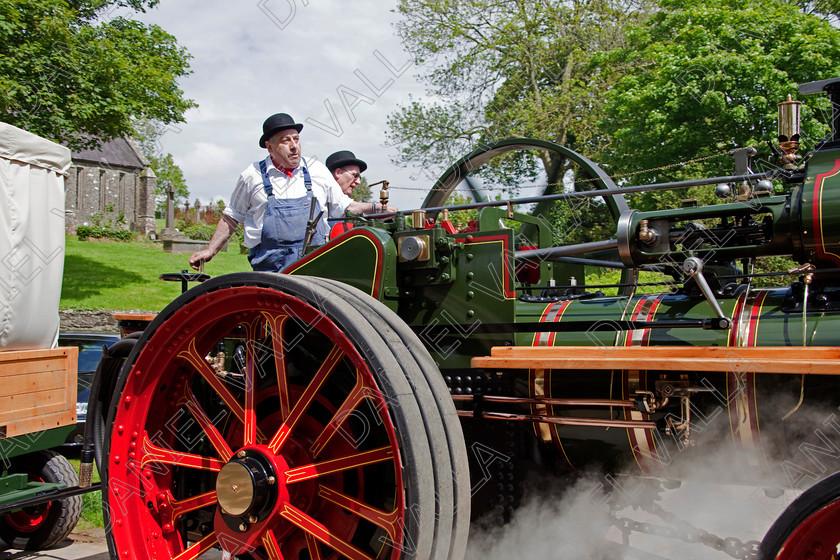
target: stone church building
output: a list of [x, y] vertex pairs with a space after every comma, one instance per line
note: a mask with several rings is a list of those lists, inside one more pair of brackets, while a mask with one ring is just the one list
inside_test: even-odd
[[94, 225], [97, 219], [101, 225], [108, 224], [148, 235], [156, 230], [155, 215], [155, 194], [156, 178], [146, 159], [135, 142], [128, 138], [117, 138], [103, 144], [98, 149], [73, 151], [71, 167], [65, 180], [65, 228], [67, 234], [75, 234], [78, 225]]

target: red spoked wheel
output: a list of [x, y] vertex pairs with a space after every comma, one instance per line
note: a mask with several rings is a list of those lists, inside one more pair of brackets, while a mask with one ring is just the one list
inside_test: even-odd
[[436, 449], [425, 430], [425, 420], [437, 413], [438, 395], [426, 386], [416, 392], [416, 383], [424, 383], [420, 364], [393, 350], [367, 317], [380, 311], [353, 304], [305, 279], [265, 273], [242, 273], [214, 279], [182, 295], [158, 316], [135, 347], [119, 377], [107, 428], [109, 454], [104, 475], [108, 487], [109, 547], [113, 558], [191, 559], [217, 547], [229, 557], [264, 559], [397, 559], [404, 555], [444, 558], [450, 547], [452, 514], [442, 522], [436, 514], [436, 491], [452, 492], [453, 462], [449, 449]]
[[759, 548], [759, 559], [764, 560], [792, 560], [796, 559], [819, 560], [838, 559], [838, 546], [840, 546], [840, 473], [836, 473], [808, 489], [789, 505], [768, 531]]

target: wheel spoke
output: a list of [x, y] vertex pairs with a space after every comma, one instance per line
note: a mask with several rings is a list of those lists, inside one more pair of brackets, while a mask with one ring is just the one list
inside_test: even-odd
[[356, 384], [341, 406], [336, 412], [331, 420], [315, 440], [310, 448], [313, 457], [317, 457], [335, 434], [340, 431], [342, 426], [352, 413], [366, 397], [370, 395], [371, 389], [366, 387], [362, 376], [357, 373], [357, 380]]
[[310, 560], [323, 560], [323, 557], [321, 549], [317, 539], [307, 532], [305, 535], [306, 542], [308, 551], [310, 556]]
[[220, 460], [224, 462], [229, 461], [233, 453], [227, 442], [211, 420], [207, 415], [190, 388], [185, 386], [185, 394], [182, 400], [179, 404], [185, 407], [198, 424], [219, 456]]
[[389, 445], [371, 450], [348, 456], [302, 466], [286, 471], [284, 483], [291, 484], [361, 467], [394, 459], [394, 451]]
[[274, 358], [276, 375], [278, 395], [280, 403], [280, 417], [283, 422], [288, 418], [290, 411], [290, 402], [287, 375], [286, 372], [286, 360], [285, 347], [283, 343], [283, 338], [286, 321], [290, 318], [288, 315], [275, 316], [277, 315], [262, 314], [268, 323], [272, 339], [272, 353]]
[[218, 459], [166, 449], [153, 444], [145, 433], [140, 446], [140, 455], [139, 459], [141, 467], [145, 467], [152, 463], [165, 464], [169, 464], [182, 467], [218, 472], [222, 467], [224, 463]]
[[256, 351], [257, 339], [264, 324], [260, 317], [256, 317], [252, 322], [241, 325], [245, 328], [246, 334], [246, 353], [245, 384], [244, 431], [243, 446], [255, 444], [257, 427], [256, 404], [256, 380], [255, 376], [256, 364]]
[[173, 522], [182, 516], [186, 514], [211, 505], [215, 505], [218, 500], [215, 489], [208, 492], [191, 497], [186, 499], [170, 501], [171, 513], [171, 519]]
[[[195, 346], [195, 341], [193, 338], [188, 344], [188, 348], [177, 355], [180, 358], [186, 359], [219, 396], [230, 410], [233, 415], [241, 422], [245, 425], [245, 410], [242, 405], [218, 376], [212, 368], [198, 353]], [[265, 441], [265, 436], [257, 429], [256, 438], [260, 441]]]
[[334, 345], [292, 410], [287, 419], [280, 427], [268, 445], [269, 449], [274, 453], [278, 453], [289, 436], [306, 411], [318, 392], [345, 354], [338, 346]]
[[373, 560], [372, 558], [359, 549], [335, 535], [326, 527], [302, 511], [289, 504], [285, 504], [280, 513], [283, 517], [313, 537], [351, 560]]
[[221, 398], [231, 411], [243, 424], [245, 420], [244, 410], [242, 406], [228, 388], [216, 374], [216, 373], [198, 353], [195, 347], [195, 340], [193, 339], [188, 344], [188, 348], [177, 355], [180, 358], [186, 359], [197, 371]]
[[400, 528], [400, 512], [395, 509], [389, 512], [368, 505], [333, 489], [323, 485], [319, 485], [319, 496], [355, 514], [385, 530], [390, 538], [391, 542], [398, 542]]
[[211, 532], [203, 538], [173, 558], [173, 560], [194, 560], [198, 558], [212, 547], [217, 544], [217, 540], [215, 532]]
[[281, 552], [279, 543], [277, 541], [273, 531], [269, 529], [262, 537], [262, 543], [270, 560], [284, 560], [283, 556]]

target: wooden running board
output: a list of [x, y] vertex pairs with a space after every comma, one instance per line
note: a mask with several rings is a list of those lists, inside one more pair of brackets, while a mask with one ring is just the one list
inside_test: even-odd
[[701, 371], [831, 375], [840, 375], [840, 347], [706, 347], [692, 346], [614, 347], [600, 346], [592, 347], [570, 346], [542, 347], [492, 347], [490, 356], [473, 357], [471, 361], [472, 368], [487, 369], [623, 370]]

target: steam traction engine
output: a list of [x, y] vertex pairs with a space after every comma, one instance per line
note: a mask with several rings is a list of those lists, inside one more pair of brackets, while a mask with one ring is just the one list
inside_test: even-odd
[[[828, 415], [838, 404], [840, 305], [840, 126], [840, 79], [803, 85], [802, 93], [829, 92], [835, 107], [832, 135], [801, 164], [797, 159], [796, 103], [782, 104], [781, 168], [752, 173], [749, 150], [736, 152], [736, 174], [701, 181], [619, 188], [596, 164], [565, 148], [539, 141], [511, 140], [478, 150], [453, 166], [435, 186], [421, 211], [365, 221], [307, 254], [282, 274], [244, 273], [213, 278], [188, 291], [162, 311], [136, 342], [102, 361], [103, 375], [91, 409], [108, 454], [99, 457], [108, 489], [109, 545], [113, 558], [196, 558], [214, 546], [237, 558], [333, 559], [462, 558], [471, 517], [490, 511], [504, 520], [516, 504], [520, 480], [529, 462], [550, 471], [576, 470], [593, 463], [667, 479], [673, 456], [701, 452], [713, 440], [747, 452], [747, 458], [732, 465], [733, 478], [747, 481], [811, 430], [815, 411]], [[553, 151], [577, 164], [577, 178], [592, 182], [593, 191], [555, 195], [558, 200], [600, 198], [617, 221], [615, 238], [555, 247], [550, 229], [539, 219], [513, 211], [513, 203], [484, 203], [476, 223], [461, 232], [450, 222], [443, 202], [470, 170], [498, 155], [517, 149]], [[832, 558], [836, 552], [840, 483], [832, 475], [798, 498], [769, 531], [759, 554], [766, 558]], [[650, 212], [630, 211], [624, 194], [714, 184], [721, 204]], [[799, 265], [784, 288], [755, 288], [754, 258], [791, 256]], [[616, 295], [607, 296], [584, 284], [586, 266], [611, 267], [621, 272]], [[660, 293], [639, 293], [638, 273], [645, 270], [664, 272], [671, 281]], [[526, 244], [515, 228], [530, 230]]]

